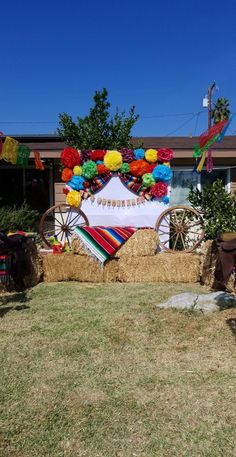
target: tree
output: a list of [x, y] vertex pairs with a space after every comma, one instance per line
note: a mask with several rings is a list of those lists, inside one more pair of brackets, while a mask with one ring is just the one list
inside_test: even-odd
[[88, 115], [83, 118], [77, 116], [77, 124], [73, 121], [71, 116], [65, 113], [59, 114], [59, 125], [58, 132], [65, 142], [69, 145], [78, 149], [120, 149], [124, 147], [132, 147], [131, 140], [131, 131], [135, 123], [138, 119], [139, 115], [135, 114], [135, 106], [131, 107], [129, 114], [126, 118], [125, 112], [119, 112], [118, 109], [113, 117], [109, 114], [110, 103], [108, 100], [108, 92], [105, 88], [101, 91], [96, 91], [93, 98], [94, 104], [90, 110]]
[[212, 184], [209, 183], [200, 191], [191, 187], [189, 195], [189, 201], [193, 207], [202, 212], [205, 224], [205, 239], [215, 239], [220, 233], [227, 232], [236, 232], [236, 199], [234, 195], [226, 191], [224, 185], [220, 179], [218, 179]]
[[212, 117], [214, 120], [214, 122], [215, 124], [221, 121], [229, 118], [230, 114], [229, 105], [229, 100], [223, 97], [222, 98], [218, 98], [214, 104], [214, 107], [212, 111]]

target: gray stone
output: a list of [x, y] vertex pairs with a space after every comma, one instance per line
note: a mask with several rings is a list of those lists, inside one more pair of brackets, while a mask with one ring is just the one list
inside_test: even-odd
[[185, 293], [180, 294], [173, 296], [165, 302], [157, 305], [158, 308], [173, 308], [181, 310], [191, 310], [198, 311], [204, 313], [208, 313], [217, 312], [226, 309], [231, 308], [236, 306], [236, 296], [230, 294], [222, 291], [207, 294]]

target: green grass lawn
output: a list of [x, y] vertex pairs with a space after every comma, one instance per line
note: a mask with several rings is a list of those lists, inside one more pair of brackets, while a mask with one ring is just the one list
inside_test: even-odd
[[187, 291], [205, 291], [198, 285], [140, 284], [99, 284], [59, 283], [55, 284], [41, 284], [25, 294], [0, 296], [0, 354], [1, 358], [0, 419], [0, 457], [7, 457], [78, 457], [174, 457], [221, 457], [236, 456], [236, 363], [235, 336], [229, 325], [233, 327], [236, 317], [236, 309], [209, 316], [200, 314], [155, 309], [155, 304], [174, 294]]

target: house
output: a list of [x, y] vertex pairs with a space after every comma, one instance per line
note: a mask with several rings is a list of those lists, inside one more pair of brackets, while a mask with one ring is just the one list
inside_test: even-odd
[[[62, 191], [63, 185], [60, 178], [60, 154], [65, 145], [59, 136], [55, 135], [19, 135], [13, 137], [31, 149], [30, 159], [27, 168], [23, 168], [0, 161], [0, 205], [11, 204], [21, 204], [25, 199], [33, 208], [37, 208], [42, 213], [50, 206], [65, 202], [65, 196]], [[213, 151], [214, 169], [210, 174], [203, 170], [201, 174], [192, 173], [193, 167], [195, 162], [192, 157], [194, 145], [198, 142], [198, 137], [153, 137], [133, 138], [134, 145], [142, 143], [145, 148], [150, 148], [166, 147], [174, 149], [174, 158], [172, 162], [172, 167], [174, 174], [171, 186], [170, 204], [186, 204], [190, 183], [200, 188], [207, 182], [213, 182], [216, 178], [221, 178], [225, 184], [227, 190], [236, 193], [236, 136], [226, 136], [221, 143], [217, 143], [213, 145]], [[34, 163], [34, 156], [33, 151], [39, 151], [45, 167], [44, 171], [36, 170]]]

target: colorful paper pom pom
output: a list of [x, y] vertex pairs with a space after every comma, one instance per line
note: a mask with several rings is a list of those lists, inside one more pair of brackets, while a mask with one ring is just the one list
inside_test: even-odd
[[105, 165], [103, 164], [98, 164], [97, 167], [97, 174], [100, 175], [107, 173], [109, 171]]
[[162, 200], [164, 204], [168, 204], [169, 202], [170, 201], [168, 196], [164, 196], [162, 199]]
[[72, 178], [73, 174], [72, 170], [69, 168], [64, 168], [61, 174], [61, 177], [62, 181], [66, 182], [70, 180]]
[[170, 180], [172, 178], [173, 174], [172, 170], [168, 167], [164, 165], [157, 165], [152, 172], [153, 176], [156, 181], [162, 181], [166, 182]]
[[96, 162], [97, 161], [103, 161], [106, 151], [104, 150], [95, 150], [91, 152], [91, 159]]
[[68, 193], [66, 196], [66, 201], [68, 205], [78, 208], [81, 202], [81, 197], [80, 193], [75, 190], [73, 190], [69, 192]]
[[145, 157], [147, 161], [152, 163], [157, 161], [157, 159], [158, 155], [157, 150], [153, 149], [147, 149], [145, 152]]
[[69, 192], [69, 189], [66, 187], [63, 188], [63, 192], [66, 196]]
[[170, 167], [170, 162], [164, 162], [163, 165]]
[[80, 176], [82, 173], [82, 167], [78, 165], [77, 165], [73, 168], [73, 172], [75, 176], [76, 175]]
[[154, 183], [155, 185], [155, 180], [152, 174], [151, 173], [147, 173], [142, 176], [143, 181], [143, 185], [146, 187], [151, 187]]
[[125, 163], [127, 162], [123, 163], [121, 169], [121, 173], [126, 174], [127, 172], [128, 174], [130, 170], [130, 166], [129, 163]]
[[89, 160], [91, 160], [91, 156], [92, 152], [91, 150], [83, 150], [81, 153], [81, 158], [83, 163]]
[[160, 198], [166, 196], [167, 192], [167, 184], [164, 182], [158, 182], [151, 187], [150, 191], [151, 195], [155, 198]]
[[145, 153], [144, 149], [140, 148], [136, 149], [134, 151], [134, 156], [136, 160], [143, 159], [145, 155]]
[[121, 152], [123, 160], [123, 162], [129, 163], [133, 161], [135, 157], [134, 158], [134, 153], [132, 149], [126, 148], [122, 148], [120, 152]]
[[81, 161], [80, 153], [75, 149], [70, 147], [68, 147], [63, 150], [61, 154], [61, 161], [64, 167], [68, 168], [73, 169], [75, 165], [80, 165]]
[[130, 165], [130, 173], [134, 176], [141, 176], [147, 173], [149, 173], [149, 165], [145, 160], [141, 159], [139, 159], [139, 160], [131, 162]]
[[104, 157], [104, 163], [108, 170], [115, 171], [121, 169], [122, 165], [123, 162], [121, 153], [117, 151], [107, 151], [107, 152]]
[[69, 180], [68, 185], [74, 190], [82, 190], [84, 187], [84, 183], [85, 179], [81, 176], [74, 175], [70, 181]]
[[94, 178], [97, 174], [97, 167], [96, 163], [91, 160], [90, 160], [86, 162], [85, 162], [82, 167], [82, 174], [85, 178], [90, 180]]
[[173, 159], [173, 150], [168, 148], [162, 148], [158, 149], [158, 161], [163, 162], [168, 162]]

